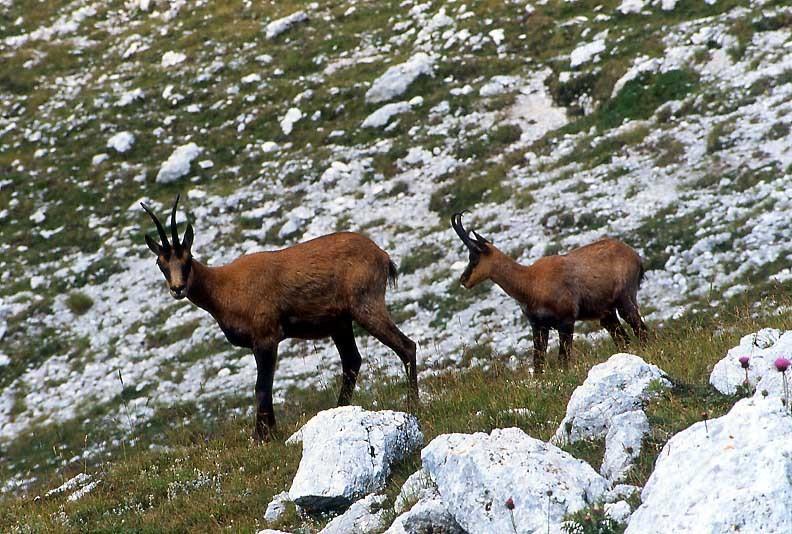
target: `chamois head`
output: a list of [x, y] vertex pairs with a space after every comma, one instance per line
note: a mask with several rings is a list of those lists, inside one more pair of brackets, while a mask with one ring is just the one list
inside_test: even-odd
[[171, 213], [171, 229], [172, 243], [168, 241], [165, 230], [159, 220], [145, 204], [141, 203], [142, 207], [155, 223], [161, 243], [159, 244], [146, 233], [145, 240], [149, 248], [157, 257], [157, 265], [163, 274], [172, 296], [178, 300], [186, 297], [192, 278], [192, 262], [191, 247], [193, 243], [194, 233], [192, 225], [188, 223], [182, 241], [179, 240], [176, 219], [176, 214], [179, 197], [178, 194]]
[[465, 288], [470, 289], [491, 276], [493, 265], [493, 254], [496, 250], [489, 240], [486, 239], [474, 231], [472, 232], [475, 238], [472, 238], [462, 225], [461, 219], [462, 213], [456, 213], [452, 215], [451, 223], [453, 228], [469, 250], [469, 263], [460, 278], [460, 282]]

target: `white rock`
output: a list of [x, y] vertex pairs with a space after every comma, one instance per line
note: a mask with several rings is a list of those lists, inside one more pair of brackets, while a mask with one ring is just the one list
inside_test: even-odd
[[644, 9], [645, 5], [645, 0], [623, 0], [617, 9], [622, 14], [639, 13]]
[[630, 506], [627, 502], [622, 500], [615, 503], [608, 503], [604, 504], [604, 509], [605, 515], [614, 521], [620, 524], [628, 524], [632, 510]]
[[643, 439], [650, 430], [649, 422], [643, 410], [635, 410], [614, 416], [612, 420], [605, 439], [605, 453], [600, 471], [602, 475], [612, 482], [623, 480], [641, 451]]
[[202, 153], [203, 149], [193, 142], [191, 142], [177, 148], [165, 162], [161, 166], [156, 178], [156, 183], [171, 183], [186, 175], [190, 172], [190, 166], [193, 160], [197, 158]]
[[308, 21], [308, 15], [303, 11], [298, 11], [290, 15], [271, 22], [265, 27], [265, 34], [267, 38], [272, 39], [288, 30], [297, 23]]
[[480, 96], [489, 97], [503, 94], [511, 90], [515, 90], [521, 79], [517, 76], [497, 75], [491, 78], [487, 83], [480, 88], [479, 92]]
[[400, 492], [394, 502], [394, 510], [398, 515], [408, 509], [410, 504], [414, 503], [424, 498], [437, 496], [439, 494], [435, 485], [428, 473], [425, 469], [420, 469], [408, 477], [408, 478], [401, 487]]
[[45, 276], [39, 275], [35, 275], [30, 277], [30, 285], [31, 289], [35, 290], [40, 288], [44, 288], [48, 286], [47, 279]]
[[695, 532], [699, 533], [742, 532], [783, 533], [792, 532], [792, 518], [788, 505], [792, 497], [792, 417], [776, 398], [753, 398], [741, 400], [724, 416], [695, 424], [671, 438], [659, 454], [654, 470], [642, 493], [642, 504], [632, 515], [627, 533]]
[[261, 151], [264, 153], [270, 153], [275, 152], [279, 150], [279, 148], [278, 144], [272, 141], [267, 141], [261, 144]]
[[641, 491], [641, 488], [637, 486], [626, 484], [617, 484], [607, 491], [604, 496], [604, 501], [607, 503], [613, 503], [630, 498]]
[[604, 39], [598, 39], [588, 43], [586, 43], [579, 46], [570, 54], [570, 66], [574, 68], [590, 61], [596, 56], [606, 49]]
[[169, 51], [162, 55], [161, 62], [162, 67], [168, 68], [179, 64], [185, 61], [186, 55], [182, 53], [178, 52]]
[[574, 391], [567, 406], [566, 414], [553, 438], [553, 443], [560, 444], [582, 440], [604, 438], [611, 424], [611, 420], [617, 415], [638, 409], [651, 396], [653, 387], [670, 387], [670, 383], [665, 377], [665, 373], [657, 367], [647, 363], [639, 357], [631, 354], [621, 353], [612, 356], [605, 362], [592, 367], [584, 383]]
[[293, 107], [287, 111], [284, 117], [280, 121], [280, 125], [282, 130], [285, 135], [288, 135], [292, 132], [294, 124], [305, 117], [303, 113], [299, 108]]
[[8, 366], [11, 362], [11, 360], [7, 355], [0, 353], [0, 367]]
[[99, 481], [92, 481], [82, 487], [68, 496], [66, 501], [72, 502], [76, 501], [80, 499], [92, 491], [99, 483]]
[[410, 111], [411, 107], [408, 102], [403, 101], [401, 102], [386, 104], [369, 115], [363, 122], [361, 126], [365, 128], [381, 128], [388, 124], [388, 123], [393, 116]]
[[38, 209], [29, 217], [30, 221], [36, 224], [42, 224], [46, 219], [46, 213], [47, 209], [46, 206], [43, 206]]
[[677, 0], [662, 0], [661, 3], [661, 9], [665, 11], [673, 11], [676, 6]]
[[279, 238], [282, 239], [288, 238], [298, 232], [302, 225], [300, 219], [294, 217], [287, 220], [280, 229], [278, 233]]
[[720, 392], [729, 395], [734, 394], [739, 386], [746, 380], [746, 374], [739, 361], [740, 357], [745, 356], [749, 357], [748, 379], [751, 385], [759, 389], [763, 388], [762, 381], [768, 376], [777, 374], [774, 364], [775, 359], [781, 356], [788, 357], [792, 354], [792, 331], [783, 332], [776, 329], [765, 328], [757, 332], [742, 337], [738, 345], [729, 350], [724, 358], [715, 364], [709, 378], [709, 383]]
[[91, 475], [84, 473], [79, 473], [58, 487], [48, 491], [45, 493], [45, 497], [49, 497], [81, 488], [91, 483], [92, 477]]
[[348, 510], [328, 523], [326, 527], [320, 531], [320, 534], [366, 534], [374, 532], [380, 532], [385, 523], [385, 510], [381, 508], [387, 499], [384, 495], [370, 495], [351, 505]]
[[505, 37], [504, 30], [502, 29], [495, 29], [488, 32], [488, 34], [495, 44], [496, 46], [500, 46], [500, 44], [504, 41]]
[[135, 136], [130, 132], [124, 131], [116, 134], [109, 138], [107, 143], [107, 147], [115, 150], [119, 153], [124, 153], [130, 150], [134, 144], [135, 140]]
[[100, 164], [108, 159], [109, 159], [109, 155], [105, 153], [101, 153], [94, 156], [93, 155], [92, 161], [92, 165], [95, 166]]
[[213, 161], [208, 159], [206, 160], [202, 160], [198, 162], [198, 164], [200, 168], [205, 170], [213, 167], [214, 165]]
[[390, 472], [392, 464], [401, 460], [421, 445], [423, 439], [416, 417], [403, 413], [388, 411], [370, 412], [356, 406], [346, 406], [320, 412], [287, 440], [288, 444], [303, 442], [303, 455], [289, 493], [291, 499], [299, 506], [312, 510], [323, 510], [343, 508], [361, 497], [382, 489]]
[[268, 505], [264, 515], [264, 520], [269, 523], [275, 522], [285, 514], [287, 508], [287, 504], [292, 501], [289, 498], [288, 492], [284, 491], [274, 496]]
[[418, 52], [406, 62], [388, 68], [385, 73], [376, 79], [365, 95], [365, 101], [370, 104], [388, 101], [403, 94], [414, 81], [422, 75], [433, 76], [434, 72], [433, 68], [434, 58], [423, 52]]
[[385, 534], [421, 534], [425, 533], [452, 534], [464, 534], [464, 530], [459, 525], [449, 511], [439, 495], [434, 495], [420, 500], [406, 512], [399, 515], [389, 528], [385, 532]]
[[261, 76], [257, 73], [251, 73], [251, 74], [244, 76], [240, 81], [244, 84], [250, 84], [257, 83], [261, 81]]
[[[438, 436], [422, 452], [423, 465], [434, 481], [449, 511], [461, 527], [468, 532], [513, 532], [512, 516], [518, 532], [560, 532], [564, 517], [596, 502], [601, 499], [607, 487], [607, 482], [588, 465], [551, 444], [532, 438], [518, 428], [494, 429], [491, 434], [449, 434]], [[510, 497], [515, 504], [511, 514], [505, 504]]]

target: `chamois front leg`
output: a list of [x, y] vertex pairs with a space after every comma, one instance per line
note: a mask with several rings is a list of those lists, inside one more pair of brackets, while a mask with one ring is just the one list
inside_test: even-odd
[[255, 388], [256, 402], [256, 418], [254, 440], [261, 442], [268, 442], [276, 426], [272, 402], [272, 391], [274, 375], [277, 359], [277, 344], [254, 347], [254, 354], [257, 366], [257, 379]]
[[572, 351], [573, 336], [574, 328], [574, 323], [559, 325], [558, 329], [559, 336], [559, 356], [563, 367], [566, 368], [569, 366], [570, 355]]
[[543, 372], [549, 334], [549, 328], [542, 326], [537, 323], [531, 322], [533, 335], [534, 353], [533, 357], [534, 373], [538, 375]]
[[351, 320], [344, 323], [332, 334], [332, 338], [336, 346], [342, 361], [343, 374], [342, 375], [342, 384], [338, 399], [338, 406], [342, 406], [349, 405], [355, 386], [357, 377], [361, 366], [362, 360], [356, 345]]

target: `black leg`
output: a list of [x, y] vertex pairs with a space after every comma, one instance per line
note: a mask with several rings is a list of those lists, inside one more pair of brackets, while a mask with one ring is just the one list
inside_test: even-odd
[[276, 426], [272, 402], [272, 391], [274, 375], [277, 359], [277, 343], [271, 346], [254, 348], [254, 354], [257, 366], [257, 379], [255, 388], [256, 400], [256, 421], [254, 438], [258, 441], [268, 441]]
[[549, 328], [532, 323], [532, 327], [534, 348], [534, 360], [533, 362], [535, 374], [540, 374], [543, 372], [549, 334]]
[[395, 352], [403, 362], [408, 379], [409, 390], [408, 399], [409, 406], [412, 411], [418, 407], [418, 388], [417, 377], [416, 344], [403, 333], [399, 329], [392, 320], [384, 304], [375, 308], [368, 313], [357, 313], [354, 319], [372, 335]]
[[331, 335], [341, 358], [343, 371], [342, 378], [342, 384], [338, 399], [338, 406], [344, 406], [349, 404], [355, 387], [358, 374], [361, 366], [362, 360], [356, 345], [351, 321], [346, 321]]
[[619, 350], [625, 350], [629, 340], [627, 333], [621, 324], [615, 310], [610, 310], [600, 321], [601, 326], [607, 330], [611, 336]]
[[630, 326], [634, 333], [641, 343], [645, 343], [648, 339], [648, 330], [640, 314], [639, 308], [634, 300], [628, 297], [623, 297], [619, 303], [618, 308], [618, 312], [622, 317]]
[[558, 326], [559, 338], [559, 354], [562, 366], [565, 368], [569, 366], [570, 355], [572, 351], [572, 347], [574, 327], [574, 323]]

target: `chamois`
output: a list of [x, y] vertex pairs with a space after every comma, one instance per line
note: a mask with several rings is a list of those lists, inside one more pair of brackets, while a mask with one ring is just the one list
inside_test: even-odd
[[527, 266], [519, 264], [496, 248], [492, 243], [473, 230], [473, 238], [463, 227], [460, 213], [454, 213], [451, 220], [452, 227], [469, 250], [469, 262], [459, 281], [467, 290], [487, 279], [491, 280], [517, 301], [532, 327], [534, 348], [534, 368], [536, 373], [542, 373], [550, 328], [557, 329], [560, 341], [559, 353], [563, 366], [568, 365], [575, 322], [581, 320], [597, 320], [611, 335], [618, 347], [625, 348], [629, 339], [617, 316], [617, 312], [631, 327], [637, 337], [643, 342], [647, 337], [647, 329], [640, 315], [636, 297], [644, 272], [641, 258], [631, 247], [615, 239], [604, 238], [561, 255], [546, 256]]
[[257, 367], [255, 440], [267, 442], [276, 425], [272, 403], [272, 389], [279, 343], [285, 338], [314, 339], [332, 337], [342, 360], [342, 382], [337, 405], [349, 404], [361, 363], [353, 332], [353, 320], [397, 354], [404, 364], [408, 377], [410, 405], [417, 401], [416, 345], [395, 325], [386, 307], [385, 294], [388, 283], [395, 284], [398, 270], [387, 254], [365, 235], [349, 232], [334, 233], [276, 251], [255, 253], [242, 256], [226, 265], [211, 268], [193, 258], [191, 251], [194, 235], [193, 227], [189, 222], [180, 243], [176, 221], [178, 195], [171, 212], [171, 243], [159, 220], [145, 204], [140, 203], [155, 224], [161, 244], [145, 234], [147, 246], [157, 257], [157, 263], [174, 299], [187, 299], [213, 316], [231, 344], [253, 350]]

